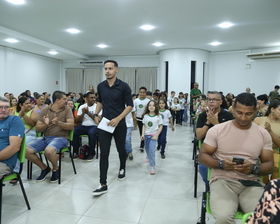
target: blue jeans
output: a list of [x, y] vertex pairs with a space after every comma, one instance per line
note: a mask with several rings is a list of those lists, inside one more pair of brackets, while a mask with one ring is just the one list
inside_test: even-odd
[[132, 148], [131, 137], [133, 129], [133, 127], [127, 127], [127, 131], [126, 138], [125, 146], [126, 152], [127, 154], [132, 152]]
[[208, 172], [208, 168], [205, 166], [201, 164], [199, 164], [199, 171], [202, 178], [205, 183], [205, 184], [209, 184], [209, 181], [207, 180]]
[[166, 142], [167, 130], [168, 126], [163, 125], [162, 131], [161, 132], [159, 136], [157, 142], [159, 143], [157, 144], [161, 146], [161, 152], [159, 153], [165, 153]]
[[150, 165], [151, 167], [155, 167], [155, 149], [157, 141], [156, 140], [152, 140], [152, 137], [154, 137], [150, 135], [146, 135], [144, 136], [145, 150], [149, 159]]
[[61, 150], [63, 148], [68, 146], [68, 139], [64, 138], [65, 137], [51, 136], [48, 136], [44, 137], [40, 137], [33, 140], [26, 145], [31, 148], [37, 153], [41, 151], [45, 151], [46, 146], [47, 147], [51, 147], [55, 149], [56, 151], [57, 152]]
[[98, 130], [97, 126], [85, 126], [81, 125], [74, 128], [73, 144], [73, 152], [76, 154], [78, 154], [79, 147], [81, 146], [81, 141], [79, 136], [82, 135], [88, 135], [89, 143], [89, 154], [93, 156], [95, 155], [95, 149], [97, 136], [96, 135], [98, 134]]
[[188, 107], [186, 106], [185, 105], [184, 110], [183, 121], [186, 122], [188, 121]]

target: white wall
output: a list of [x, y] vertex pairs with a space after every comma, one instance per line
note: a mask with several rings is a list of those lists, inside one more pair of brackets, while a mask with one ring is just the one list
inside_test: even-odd
[[[246, 55], [249, 51], [240, 51], [236, 52], [229, 52], [211, 53], [210, 56], [209, 79], [206, 90], [212, 90], [223, 91], [225, 95], [226, 93], [230, 92], [236, 95], [242, 92], [244, 92], [247, 87], [251, 87], [251, 92], [256, 94], [256, 96], [266, 93], [267, 94], [274, 89], [275, 85], [280, 84], [280, 59], [269, 59], [252, 61], [248, 59]], [[246, 69], [246, 64], [251, 64], [251, 69]]]
[[159, 72], [160, 70], [159, 78], [160, 76], [160, 81], [159, 85], [161, 90], [165, 90], [165, 62], [168, 61], [169, 67], [168, 90], [170, 94], [171, 90], [176, 92], [177, 96], [179, 92], [190, 93], [190, 87], [191, 61], [196, 61], [196, 80], [194, 80], [200, 84], [201, 91], [203, 80], [203, 63], [206, 62], [205, 71], [206, 78], [208, 74], [208, 69], [209, 53], [208, 51], [193, 49], [173, 49], [167, 50], [160, 51], [160, 67]]
[[[61, 61], [24, 52], [15, 50], [10, 48], [0, 47], [0, 87], [1, 91], [0, 94], [2, 95], [6, 92], [13, 93], [16, 97], [25, 90], [30, 89], [32, 93], [35, 91], [41, 93], [46, 91], [51, 93], [56, 90], [61, 90], [61, 75], [62, 63]], [[58, 85], [56, 85], [56, 81], [58, 81]]]

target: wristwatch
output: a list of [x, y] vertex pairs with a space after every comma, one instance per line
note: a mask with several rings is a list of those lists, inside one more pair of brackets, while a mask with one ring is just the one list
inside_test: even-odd
[[252, 174], [256, 175], [259, 174], [260, 170], [259, 171], [259, 166], [255, 164], [253, 164], [253, 167]]
[[220, 160], [218, 165], [219, 167], [219, 168], [223, 170], [224, 169], [223, 166], [223, 160]]
[[94, 118], [98, 117], [98, 114], [94, 114], [93, 117]]
[[211, 125], [206, 123], [203, 125], [210, 127]]

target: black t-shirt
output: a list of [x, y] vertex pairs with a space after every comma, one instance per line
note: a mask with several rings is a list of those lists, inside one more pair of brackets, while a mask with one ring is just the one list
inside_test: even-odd
[[[221, 123], [231, 120], [235, 119], [234, 118], [233, 114], [221, 108], [221, 110], [218, 114], [218, 119], [219, 123]], [[207, 116], [206, 111], [205, 111], [201, 113], [198, 118], [197, 124], [197, 128], [202, 128], [205, 124], [207, 121]], [[210, 124], [210, 125], [209, 129], [215, 125]]]
[[[125, 107], [125, 105], [133, 107], [133, 103], [131, 94], [131, 90], [128, 84], [124, 82], [117, 78], [114, 84], [111, 88], [108, 84], [107, 80], [104, 81], [99, 84], [97, 88], [99, 96], [99, 102], [102, 103], [102, 116], [110, 120], [117, 117], [118, 116], [124, 111]], [[125, 119], [122, 119], [119, 124], [121, 124], [125, 123]]]

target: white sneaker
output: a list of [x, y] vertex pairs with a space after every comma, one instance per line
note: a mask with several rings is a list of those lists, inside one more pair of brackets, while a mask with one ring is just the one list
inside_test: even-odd
[[151, 167], [150, 173], [151, 175], [155, 175], [156, 173], [155, 167]]

